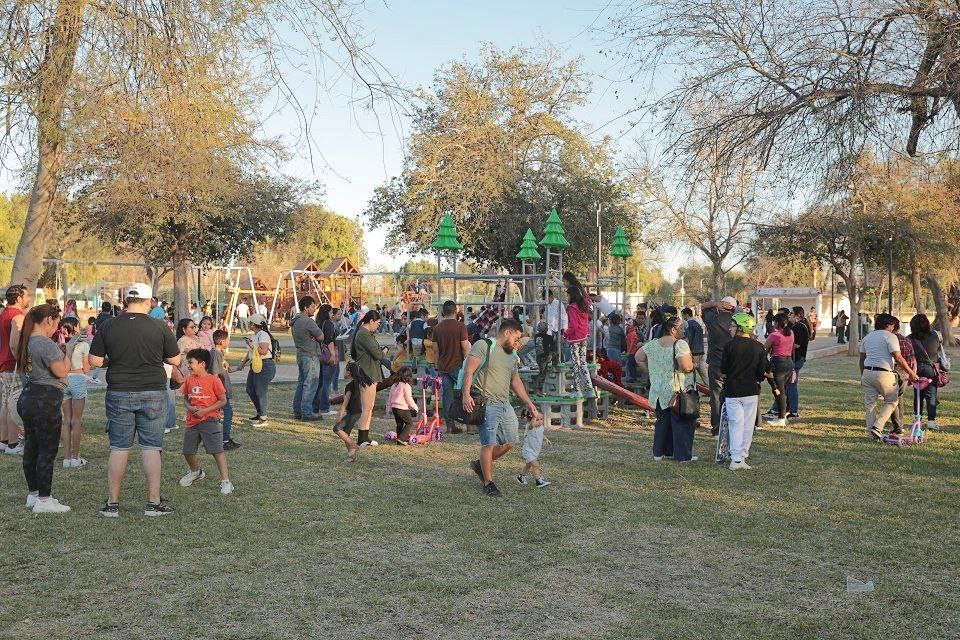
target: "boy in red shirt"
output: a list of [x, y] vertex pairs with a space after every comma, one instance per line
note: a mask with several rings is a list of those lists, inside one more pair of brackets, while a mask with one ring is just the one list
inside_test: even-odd
[[191, 470], [179, 480], [179, 484], [184, 487], [190, 486], [196, 481], [207, 477], [197, 462], [197, 453], [200, 440], [202, 439], [205, 450], [215, 458], [221, 478], [220, 488], [221, 494], [229, 494], [233, 492], [234, 487], [229, 478], [229, 471], [223, 445], [221, 410], [227, 403], [226, 390], [218, 375], [208, 372], [211, 362], [210, 352], [205, 349], [193, 349], [186, 354], [189, 374], [182, 386], [187, 412], [183, 446], [183, 454]]

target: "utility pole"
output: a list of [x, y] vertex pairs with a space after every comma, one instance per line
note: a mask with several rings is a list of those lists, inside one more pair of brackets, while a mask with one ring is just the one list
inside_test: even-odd
[[892, 306], [893, 302], [893, 238], [891, 235], [888, 239], [888, 257], [887, 265], [888, 269], [888, 307], [887, 312], [892, 315], [893, 310]]

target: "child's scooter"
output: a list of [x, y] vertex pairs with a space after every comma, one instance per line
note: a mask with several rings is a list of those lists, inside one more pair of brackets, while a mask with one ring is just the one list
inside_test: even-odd
[[[443, 429], [440, 417], [439, 406], [443, 381], [441, 377], [424, 376], [419, 379], [422, 386], [423, 411], [419, 421], [409, 439], [409, 445], [425, 444], [432, 441], [440, 441], [443, 436]], [[427, 409], [426, 390], [429, 384], [433, 384], [435, 410], [432, 416], [428, 415]], [[383, 435], [383, 441], [394, 441], [397, 437], [396, 431], [389, 431]]]
[[909, 434], [897, 435], [899, 434], [885, 434], [881, 439], [883, 443], [899, 446], [914, 444], [918, 444], [924, 442], [925, 436], [922, 427], [922, 413], [921, 394], [924, 389], [931, 384], [932, 380], [928, 378], [921, 378], [916, 382], [911, 385], [914, 389], [914, 416], [915, 420], [910, 430]]

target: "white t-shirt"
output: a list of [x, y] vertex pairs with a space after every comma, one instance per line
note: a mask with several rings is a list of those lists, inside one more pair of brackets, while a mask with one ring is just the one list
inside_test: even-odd
[[85, 340], [75, 339], [75, 343], [73, 349], [71, 363], [71, 370], [78, 370], [83, 368], [84, 358], [89, 354], [90, 348], [89, 343]]
[[249, 306], [245, 303], [240, 303], [236, 309], [237, 316], [240, 318], [247, 318], [249, 315]]
[[871, 331], [861, 342], [860, 352], [866, 355], [863, 366], [882, 368], [892, 372], [895, 364], [893, 354], [900, 351], [899, 339], [892, 333], [885, 330]]
[[266, 317], [268, 313], [268, 309], [267, 309], [266, 305], [262, 304], [257, 305], [257, 313]]
[[[267, 332], [261, 330], [256, 332], [252, 339], [253, 344], [256, 346], [263, 344], [269, 345], [267, 354], [262, 355], [262, 359], [273, 359], [272, 344], [270, 336]], [[247, 359], [252, 359], [252, 353], [248, 347]]]

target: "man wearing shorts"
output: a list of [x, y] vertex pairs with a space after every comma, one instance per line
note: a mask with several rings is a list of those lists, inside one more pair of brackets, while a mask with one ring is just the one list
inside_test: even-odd
[[5, 291], [6, 307], [0, 315], [0, 450], [7, 455], [23, 454], [23, 445], [20, 441], [20, 428], [16, 405], [16, 398], [20, 393], [22, 371], [17, 371], [15, 354], [19, 341], [24, 318], [24, 311], [30, 306], [31, 296], [24, 285], [12, 285]]
[[471, 463], [471, 467], [482, 480], [484, 493], [492, 497], [498, 497], [502, 495], [493, 482], [493, 462], [509, 451], [518, 441], [518, 419], [515, 411], [509, 402], [511, 389], [527, 407], [534, 419], [543, 419], [537, 407], [529, 398], [518, 372], [519, 358], [515, 351], [522, 336], [522, 324], [513, 319], [504, 319], [501, 323], [497, 338], [481, 340], [472, 346], [463, 367], [462, 392], [464, 409], [468, 414], [474, 410], [474, 399], [470, 396], [472, 387], [477, 387], [486, 402], [485, 421], [478, 427], [481, 448], [480, 459]]
[[99, 513], [105, 517], [118, 517], [120, 491], [135, 436], [140, 446], [142, 464], [147, 481], [148, 501], [144, 513], [148, 516], [171, 515], [174, 510], [160, 500], [161, 455], [167, 406], [168, 382], [163, 363], [177, 367], [180, 363], [180, 351], [173, 334], [163, 321], [149, 316], [152, 293], [149, 285], [138, 283], [127, 288], [125, 298], [127, 312], [106, 322], [97, 332], [91, 345], [89, 359], [92, 367], [107, 365], [107, 388], [105, 403], [110, 450], [108, 465], [109, 492], [107, 501]]

